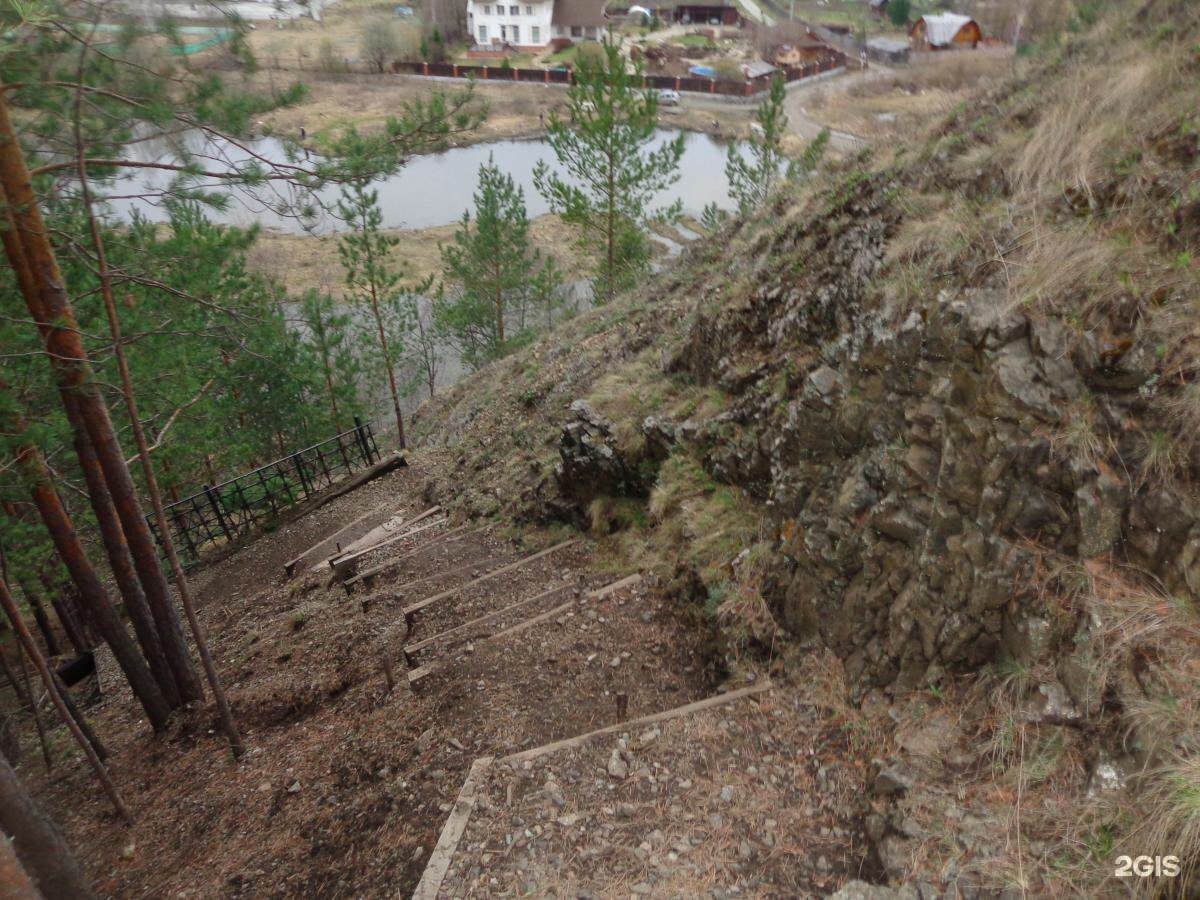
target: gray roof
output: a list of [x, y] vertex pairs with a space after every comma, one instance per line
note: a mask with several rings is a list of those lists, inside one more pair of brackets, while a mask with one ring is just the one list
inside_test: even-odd
[[555, 0], [552, 17], [552, 24], [570, 26], [604, 26], [607, 22], [604, 12], [607, 0]]
[[776, 70], [775, 66], [765, 61], [758, 60], [742, 64], [743, 73], [748, 77], [752, 79], [770, 74]]

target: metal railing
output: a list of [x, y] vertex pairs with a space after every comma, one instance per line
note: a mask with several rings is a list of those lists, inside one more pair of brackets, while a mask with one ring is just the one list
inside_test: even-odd
[[[356, 417], [354, 428], [219, 484], [206, 486], [198, 493], [167, 505], [165, 511], [171, 526], [171, 536], [182, 559], [191, 564], [199, 561], [201, 549], [213, 544], [229, 544], [259, 525], [277, 519], [281, 510], [311, 497], [334, 484], [340, 477], [370, 466], [381, 459], [370, 422], [363, 422]], [[155, 521], [148, 516], [149, 524], [160, 547], [161, 540]]]

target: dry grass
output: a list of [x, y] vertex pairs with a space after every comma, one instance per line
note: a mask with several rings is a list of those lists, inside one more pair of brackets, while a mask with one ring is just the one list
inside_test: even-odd
[[[297, 295], [310, 288], [338, 293], [343, 285], [336, 235], [313, 236], [263, 232], [250, 251], [249, 262], [255, 270], [279, 279], [292, 295]], [[392, 254], [395, 263], [403, 265], [412, 281], [441, 273], [440, 245], [452, 242], [457, 224], [418, 230], [397, 229], [389, 232], [400, 239]], [[557, 216], [545, 215], [531, 222], [531, 244], [554, 258], [570, 279], [582, 276], [584, 265]]]
[[950, 54], [924, 55], [909, 67], [881, 72], [869, 71], [867, 76], [843, 79], [814, 90], [804, 104], [811, 117], [825, 126], [864, 137], [880, 139], [902, 135], [915, 135], [965, 101], [977, 90], [997, 82], [1012, 72], [1013, 56], [1008, 50], [980, 50]]
[[1129, 272], [1136, 267], [1137, 256], [1132, 247], [1121, 247], [1091, 221], [1075, 223], [1035, 223], [1029, 226], [1020, 244], [1004, 260], [1013, 267], [1008, 270], [1010, 308], [1050, 310], [1068, 312], [1079, 321], [1090, 321], [1096, 312], [1107, 312], [1121, 295], [1129, 289], [1130, 276], [1113, 278], [1114, 273]]
[[[1041, 113], [1014, 165], [1013, 178], [1024, 201], [1057, 196], [1071, 189], [1091, 198], [1096, 183], [1119, 165], [1123, 157], [1138, 150], [1137, 136], [1156, 133], [1193, 111], [1198, 92], [1185, 70], [1194, 49], [1181, 42], [1160, 42], [1151, 49], [1138, 43], [1110, 44], [1104, 63], [1075, 66], [1057, 82], [1050, 81], [1051, 95], [1038, 98]], [[1101, 30], [1092, 40], [1103, 43], [1107, 33]]]
[[[1097, 561], [1063, 564], [1049, 578], [1064, 603], [1074, 607], [1089, 621], [1098, 694], [1115, 697], [1122, 707], [1127, 744], [1144, 766], [1131, 785], [1139, 800], [1131, 806], [1109, 796], [1075, 796], [1057, 823], [1061, 851], [1078, 859], [1076, 867], [1065, 867], [1071, 878], [1087, 878], [1087, 868], [1112, 861], [1079, 859], [1079, 849], [1092, 850], [1082, 830], [1108, 835], [1110, 855], [1176, 855], [1190, 868], [1200, 856], [1200, 726], [1200, 618], [1192, 601], [1169, 595], [1156, 586]], [[1134, 886], [1136, 893], [1151, 893], [1156, 889], [1150, 881]]]

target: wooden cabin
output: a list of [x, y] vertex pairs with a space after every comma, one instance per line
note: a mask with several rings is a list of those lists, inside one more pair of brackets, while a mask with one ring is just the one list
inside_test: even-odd
[[969, 16], [953, 13], [926, 14], [915, 22], [910, 29], [910, 40], [914, 50], [922, 51], [952, 49], [969, 47], [974, 49], [983, 39], [982, 30], [976, 21]]

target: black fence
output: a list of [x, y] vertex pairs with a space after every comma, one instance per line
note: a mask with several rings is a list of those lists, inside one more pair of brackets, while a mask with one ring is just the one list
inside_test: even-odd
[[[190, 564], [197, 562], [202, 549], [212, 544], [229, 544], [261, 523], [273, 521], [283, 509], [307, 499], [358, 469], [366, 468], [381, 460], [370, 422], [363, 423], [356, 416], [354, 428], [220, 484], [206, 486], [198, 493], [165, 506], [177, 552]], [[161, 547], [161, 540], [153, 518], [147, 519]]]

